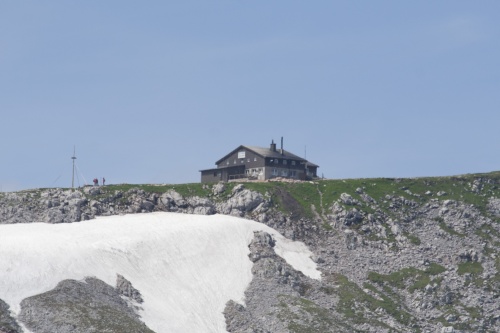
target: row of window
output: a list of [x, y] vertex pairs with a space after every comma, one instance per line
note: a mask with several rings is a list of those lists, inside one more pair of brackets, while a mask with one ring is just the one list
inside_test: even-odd
[[262, 168], [252, 168], [250, 169], [246, 169], [245, 171], [247, 175], [252, 176], [256, 176], [264, 174]]
[[[288, 161], [289, 160], [283, 159], [282, 162], [283, 165], [287, 165]], [[279, 159], [274, 159], [274, 164], [279, 164]], [[296, 161], [292, 160], [291, 163], [292, 166], [296, 165]]]
[[[273, 168], [272, 171], [272, 176], [277, 176], [295, 178], [297, 177], [297, 171], [295, 170]], [[253, 168], [249, 169], [246, 169], [245, 172], [247, 176], [258, 176], [263, 174], [263, 169], [261, 168]], [[221, 172], [216, 170], [213, 174], [214, 177], [218, 177], [221, 178], [222, 176]]]
[[[235, 158], [233, 161], [233, 164], [237, 164], [237, 160]], [[244, 163], [244, 159], [240, 159], [240, 163]], [[257, 157], [254, 157], [254, 162], [258, 161], [257, 160]], [[248, 164], [250, 162], [250, 158], [248, 158], [247, 161]], [[228, 165], [230, 164], [229, 160], [225, 163]]]
[[274, 176], [278, 176], [296, 178], [297, 176], [297, 172], [294, 170], [281, 169], [273, 168], [272, 171], [272, 175]]
[[[283, 165], [287, 165], [288, 164], [288, 160], [284, 159], [283, 158], [282, 163]], [[275, 160], [272, 160], [270, 161], [275, 163], [273, 164], [279, 164], [279, 159], [273, 159]], [[291, 163], [292, 166], [294, 166], [296, 165], [296, 161], [294, 160], [292, 160]], [[233, 162], [233, 164], [237, 164], [237, 159], [234, 159]], [[230, 161], [228, 159], [226, 162], [226, 165], [229, 165], [230, 163]], [[257, 157], [254, 157], [253, 161], [255, 162], [257, 161]], [[240, 163], [244, 163], [244, 159], [240, 159]], [[247, 161], [247, 163], [250, 163], [250, 158], [248, 158]]]

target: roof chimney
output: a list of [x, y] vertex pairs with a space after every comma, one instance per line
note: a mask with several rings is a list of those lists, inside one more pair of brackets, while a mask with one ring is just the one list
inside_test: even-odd
[[273, 139], [270, 146], [270, 150], [274, 152], [276, 152], [276, 144], [275, 144]]
[[283, 145], [283, 137], [281, 137], [281, 147], [280, 152], [282, 156], [284, 154]]

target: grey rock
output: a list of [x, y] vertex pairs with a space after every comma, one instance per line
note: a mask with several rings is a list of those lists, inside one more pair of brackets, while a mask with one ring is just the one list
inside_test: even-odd
[[217, 211], [222, 214], [237, 216], [243, 216], [247, 213], [258, 207], [264, 200], [263, 196], [259, 193], [248, 190], [243, 188], [243, 185], [240, 184], [233, 189], [233, 194], [230, 198], [225, 201], [221, 203], [217, 203], [215, 207]]
[[489, 199], [488, 204], [488, 208], [491, 214], [492, 214], [497, 217], [500, 217], [500, 198], [497, 198], [493, 197]]
[[[228, 332], [234, 333], [301, 332], [355, 332], [354, 328], [348, 324], [342, 323], [334, 310], [339, 299], [329, 291], [335, 289], [325, 280], [324, 282], [311, 279], [295, 270], [273, 251], [274, 241], [271, 236], [263, 232], [254, 232], [254, 238], [249, 247], [251, 253], [249, 257], [255, 259], [252, 271], [254, 278], [245, 292], [245, 306], [229, 301], [226, 305], [224, 312]], [[261, 253], [265, 253], [264, 257]], [[379, 332], [387, 332], [383, 330]]]
[[479, 255], [476, 251], [471, 249], [466, 249], [468, 250], [462, 250], [459, 254], [459, 258], [461, 262], [475, 262], [480, 261], [480, 257]]
[[343, 204], [350, 205], [355, 205], [360, 203], [350, 195], [346, 193], [342, 193], [340, 196], [340, 200]]
[[474, 180], [471, 185], [471, 191], [475, 193], [480, 193], [483, 188], [483, 180], [480, 178]]
[[145, 200], [140, 203], [140, 208], [141, 212], [152, 212], [154, 210], [155, 206], [151, 201]]
[[372, 198], [372, 197], [365, 193], [361, 193], [360, 195], [363, 201], [367, 203], [376, 203], [376, 200]]
[[345, 240], [345, 244], [347, 249], [349, 250], [353, 250], [357, 248], [358, 238], [356, 233], [351, 230], [347, 229], [345, 231], [344, 229]]
[[227, 302], [225, 308], [224, 313], [226, 321], [226, 328], [228, 332], [237, 333], [271, 333], [271, 332], [262, 328], [258, 327], [260, 323], [256, 324], [254, 323], [260, 321], [257, 319], [252, 317], [250, 313], [246, 310], [244, 306], [235, 302], [231, 300]]
[[214, 185], [213, 185], [212, 189], [212, 193], [215, 195], [219, 195], [223, 193], [226, 189], [226, 184], [224, 182], [220, 182]]
[[351, 225], [356, 223], [361, 222], [362, 218], [363, 218], [360, 212], [360, 211], [355, 208], [354, 209], [347, 211], [347, 213], [344, 217], [343, 221], [344, 225]]
[[442, 304], [448, 305], [452, 303], [455, 297], [454, 293], [450, 292], [452, 291], [447, 291], [442, 295], [441, 300]]
[[95, 186], [93, 187], [84, 187], [84, 193], [89, 194], [91, 196], [95, 196], [101, 194], [101, 188], [99, 186]]
[[448, 327], [443, 327], [440, 332], [443, 333], [453, 333], [458, 332], [451, 326], [446, 326]]
[[206, 198], [196, 197], [192, 197], [187, 199], [187, 203], [190, 208], [189, 212], [194, 214], [205, 215], [212, 215], [216, 213], [216, 211], [214, 203], [210, 200]]
[[187, 207], [187, 203], [185, 199], [177, 192], [173, 190], [170, 190], [160, 196], [160, 201], [167, 211], [177, 211], [180, 209], [185, 208]]
[[22, 333], [23, 331], [18, 324], [15, 319], [11, 316], [10, 309], [7, 303], [0, 299], [0, 332], [5, 333]]
[[243, 184], [239, 184], [237, 185], [233, 188], [232, 193], [233, 195], [243, 190], [244, 189], [244, 185]]
[[120, 294], [131, 299], [132, 299], [138, 303], [143, 303], [143, 301], [141, 293], [136, 289], [132, 286], [131, 282], [126, 279], [121, 275], [117, 273], [116, 288], [119, 294]]
[[134, 309], [130, 307], [120, 296], [119, 292], [112, 287], [95, 278], [85, 278], [85, 281], [67, 280], [62, 281], [51, 291], [24, 299], [21, 303], [21, 311], [18, 318], [30, 331], [38, 333], [70, 333], [126, 332], [149, 333], [153, 332], [142, 323]]

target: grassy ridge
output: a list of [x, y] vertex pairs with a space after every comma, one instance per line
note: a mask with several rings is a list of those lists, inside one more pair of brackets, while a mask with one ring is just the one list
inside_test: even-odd
[[[342, 193], [348, 193], [355, 199], [362, 202], [362, 198], [356, 190], [359, 189], [364, 193], [376, 200], [378, 208], [390, 212], [386, 196], [394, 196], [406, 198], [420, 204], [424, 204], [432, 199], [445, 200], [457, 200], [474, 206], [484, 214], [488, 216], [487, 205], [489, 197], [500, 197], [500, 171], [482, 174], [474, 174], [446, 177], [396, 178], [379, 178], [332, 180], [319, 180], [311, 182], [248, 182], [240, 183], [249, 189], [270, 196], [276, 208], [286, 212], [288, 208], [278, 193], [285, 192], [293, 198], [301, 207], [305, 217], [314, 217], [313, 207], [318, 212], [327, 212], [332, 203], [338, 200]], [[115, 184], [102, 187], [104, 194], [119, 191], [125, 192], [135, 187], [148, 193], [164, 193], [172, 189], [186, 197], [196, 196], [201, 197], [214, 197], [211, 190], [213, 184], [192, 183], [187, 184], [152, 185], [148, 184]], [[229, 196], [232, 190], [238, 183], [226, 183], [226, 190], [219, 199]], [[363, 206], [364, 211], [370, 212], [370, 206]]]

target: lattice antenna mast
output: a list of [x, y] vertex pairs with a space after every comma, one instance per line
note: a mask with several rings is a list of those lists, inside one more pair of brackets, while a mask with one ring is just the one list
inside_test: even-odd
[[75, 165], [75, 160], [77, 159], [76, 156], [76, 149], [74, 146], [74, 153], [72, 157], [70, 158], [73, 160], [73, 164], [72, 179], [72, 188], [74, 188], [74, 181]]

